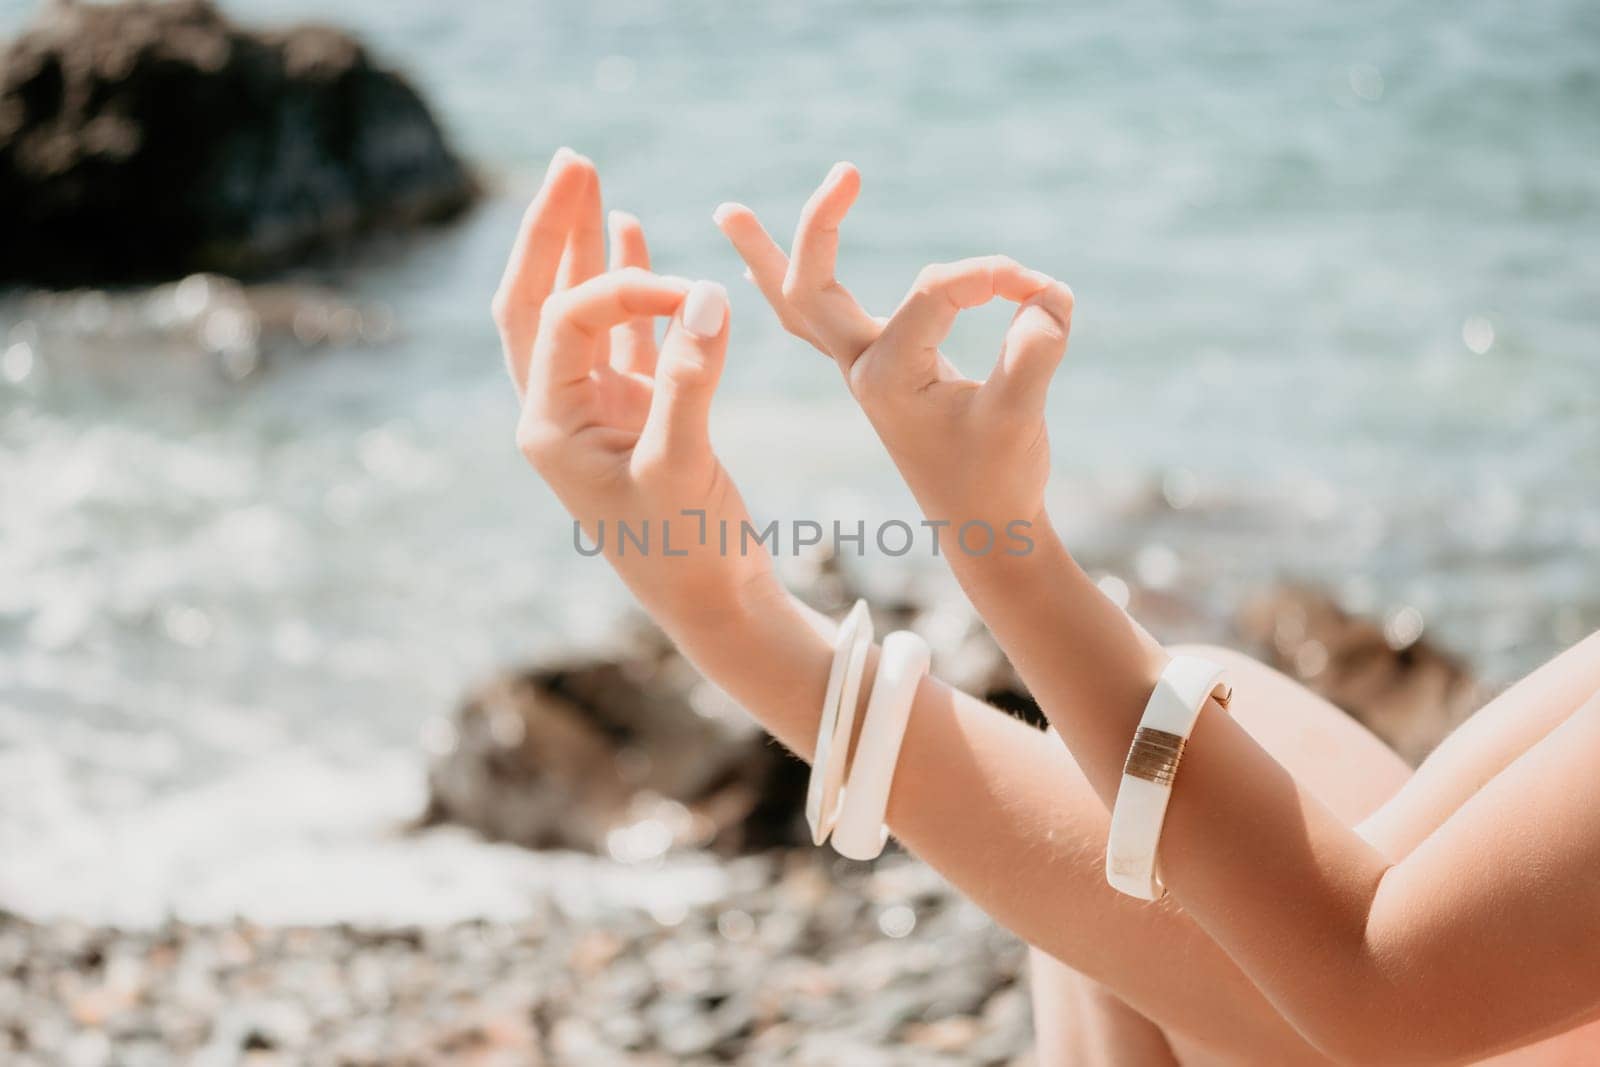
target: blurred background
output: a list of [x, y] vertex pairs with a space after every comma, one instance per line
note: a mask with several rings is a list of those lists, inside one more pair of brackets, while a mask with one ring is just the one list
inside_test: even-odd
[[[426, 764], [457, 741], [451, 714], [469, 688], [507, 666], [609, 639], [628, 602], [602, 561], [576, 559], [565, 515], [511, 446], [515, 411], [487, 309], [519, 216], [555, 147], [568, 144], [599, 162], [608, 204], [641, 216], [659, 269], [727, 282], [734, 297], [733, 345], [715, 416], [714, 439], [758, 517], [914, 521], [917, 512], [829, 365], [779, 329], [709, 218], [721, 200], [748, 202], [779, 235], [834, 160], [857, 163], [865, 189], [845, 228], [840, 273], [870, 310], [888, 312], [923, 263], [999, 251], [1070, 281], [1079, 299], [1071, 352], [1051, 395], [1054, 515], [1112, 596], [1159, 595], [1155, 627], [1225, 638], [1246, 599], [1285, 580], [1308, 586], [1383, 629], [1392, 650], [1436, 640], [1488, 684], [1508, 682], [1600, 624], [1600, 12], [1579, 0], [1432, 7], [1366, 2], [1291, 9], [1248, 2], [1141, 0], [1093, 11], [1042, 3], [725, 3], [376, 0], [237, 0], [222, 9], [248, 28], [327, 20], [349, 30], [415, 86], [483, 191], [454, 222], [361, 241], [250, 275], [243, 290], [220, 276], [154, 277], [133, 286], [14, 283], [0, 299], [0, 907], [42, 923], [424, 923], [526, 917], [554, 898], [573, 915], [611, 904], [671, 917], [709, 901], [713, 935], [739, 867], [707, 856], [535, 854], [453, 831], [397, 832], [426, 802]], [[870, 551], [848, 569], [868, 589], [937, 588], [935, 561]], [[946, 350], [970, 374], [990, 365], [1008, 308], [965, 315]], [[22, 34], [40, 5], [0, 0], [0, 35]]]

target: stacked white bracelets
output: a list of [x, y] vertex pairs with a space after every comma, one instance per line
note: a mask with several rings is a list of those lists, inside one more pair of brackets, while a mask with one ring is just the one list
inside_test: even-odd
[[860, 736], [849, 773], [839, 818], [832, 837], [834, 850], [851, 859], [869, 860], [880, 854], [889, 836], [884, 820], [899, 752], [915, 694], [930, 665], [930, 651], [924, 639], [908, 631], [895, 631], [885, 639]]
[[808, 782], [806, 815], [814, 844], [819, 846], [828, 839], [838, 817], [838, 800], [854, 726], [859, 693], [866, 660], [873, 640], [873, 627], [865, 600], [858, 600], [839, 629], [821, 713], [813, 763]]
[[864, 666], [874, 633], [864, 601], [858, 601], [840, 628], [822, 710], [815, 755], [807, 791], [807, 817], [816, 845], [830, 838], [836, 851], [850, 859], [867, 860], [880, 854], [889, 835], [884, 820], [898, 756], [916, 691], [929, 668], [930, 654], [927, 644], [915, 634], [899, 630], [886, 637], [853, 758], [846, 767]]
[[1146, 900], [1157, 900], [1166, 892], [1157, 873], [1157, 852], [1174, 779], [1185, 744], [1206, 701], [1214, 697], [1225, 710], [1232, 696], [1220, 666], [1200, 658], [1180, 656], [1169, 661], [1149, 699], [1128, 754], [1112, 815], [1106, 858], [1106, 874], [1109, 884], [1120, 892]]

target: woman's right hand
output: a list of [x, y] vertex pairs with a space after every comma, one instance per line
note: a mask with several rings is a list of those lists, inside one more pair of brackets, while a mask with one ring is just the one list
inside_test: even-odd
[[[943, 522], [949, 557], [1027, 555], [1034, 536], [1048, 533], [1043, 498], [1050, 462], [1044, 416], [1047, 385], [1066, 350], [1074, 299], [1067, 285], [999, 255], [925, 267], [893, 316], [882, 321], [865, 312], [835, 275], [839, 227], [859, 191], [860, 175], [850, 164], [836, 165], [803, 209], [790, 258], [778, 247], [747, 207], [724, 204], [714, 216], [785, 327], [832, 358], [930, 520]], [[991, 374], [983, 381], [966, 378], [938, 351], [961, 310], [984, 304], [998, 297], [1019, 304]]]
[[[727, 348], [729, 311], [725, 290], [717, 284], [651, 274], [642, 234], [632, 217], [613, 215], [613, 268], [605, 273], [598, 176], [591, 162], [564, 149], [553, 159], [544, 184], [529, 209], [492, 307], [510, 374], [522, 404], [516, 444], [658, 622], [679, 639], [735, 619], [756, 601], [783, 595], [765, 548], [740, 536], [749, 513], [709, 443], [708, 417]], [[670, 316], [672, 321], [658, 353], [651, 319]], [[624, 540], [621, 523], [645, 540]]]

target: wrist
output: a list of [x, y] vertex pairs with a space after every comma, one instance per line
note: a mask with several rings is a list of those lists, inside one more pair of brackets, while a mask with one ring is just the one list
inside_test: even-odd
[[999, 559], [963, 557], [951, 561], [952, 570], [968, 597], [1053, 721], [1058, 710], [1077, 704], [1110, 709], [1128, 707], [1138, 714], [1170, 656], [1122, 607], [1109, 599], [1083, 570], [1042, 513], [1033, 526], [1035, 546], [1027, 555]]
[[746, 575], [713, 593], [685, 598], [658, 617], [658, 621], [686, 653], [696, 656], [714, 650], [755, 651], [751, 646], [764, 640], [775, 623], [784, 621], [795, 612], [798, 603], [780, 580], [772, 567], [768, 566]]
[[1005, 594], [1027, 593], [1054, 587], [1079, 568], [1042, 508], [1027, 518], [1008, 520], [998, 527], [1002, 535], [990, 551], [976, 551], [982, 545], [965, 543], [958, 534], [947, 553], [952, 569], [963, 586]]
[[706, 678], [752, 713], [779, 741], [804, 758], [811, 758], [818, 718], [833, 652], [835, 625], [800, 602], [772, 576], [771, 580], [751, 583], [725, 611], [667, 628], [680, 650]]

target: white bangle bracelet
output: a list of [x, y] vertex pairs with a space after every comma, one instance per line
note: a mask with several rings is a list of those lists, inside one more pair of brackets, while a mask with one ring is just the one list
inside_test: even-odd
[[1149, 699], [1128, 754], [1112, 814], [1106, 857], [1106, 881], [1121, 893], [1147, 900], [1159, 899], [1166, 892], [1157, 873], [1157, 854], [1172, 786], [1187, 738], [1207, 700], [1214, 697], [1225, 710], [1232, 692], [1223, 681], [1223, 667], [1198, 657], [1178, 656], [1169, 661]]
[[835, 649], [823, 702], [813, 762], [808, 782], [806, 816], [814, 844], [819, 845], [826, 841], [838, 816], [840, 790], [845, 776], [845, 763], [854, 729], [861, 682], [873, 638], [873, 626], [865, 599], [858, 600], [841, 625], [836, 638]]
[[880, 855], [889, 835], [884, 820], [902, 740], [918, 686], [928, 671], [931, 653], [924, 639], [908, 631], [895, 631], [885, 639], [860, 736], [851, 765], [839, 816], [832, 838], [833, 848], [850, 859], [867, 860]]

